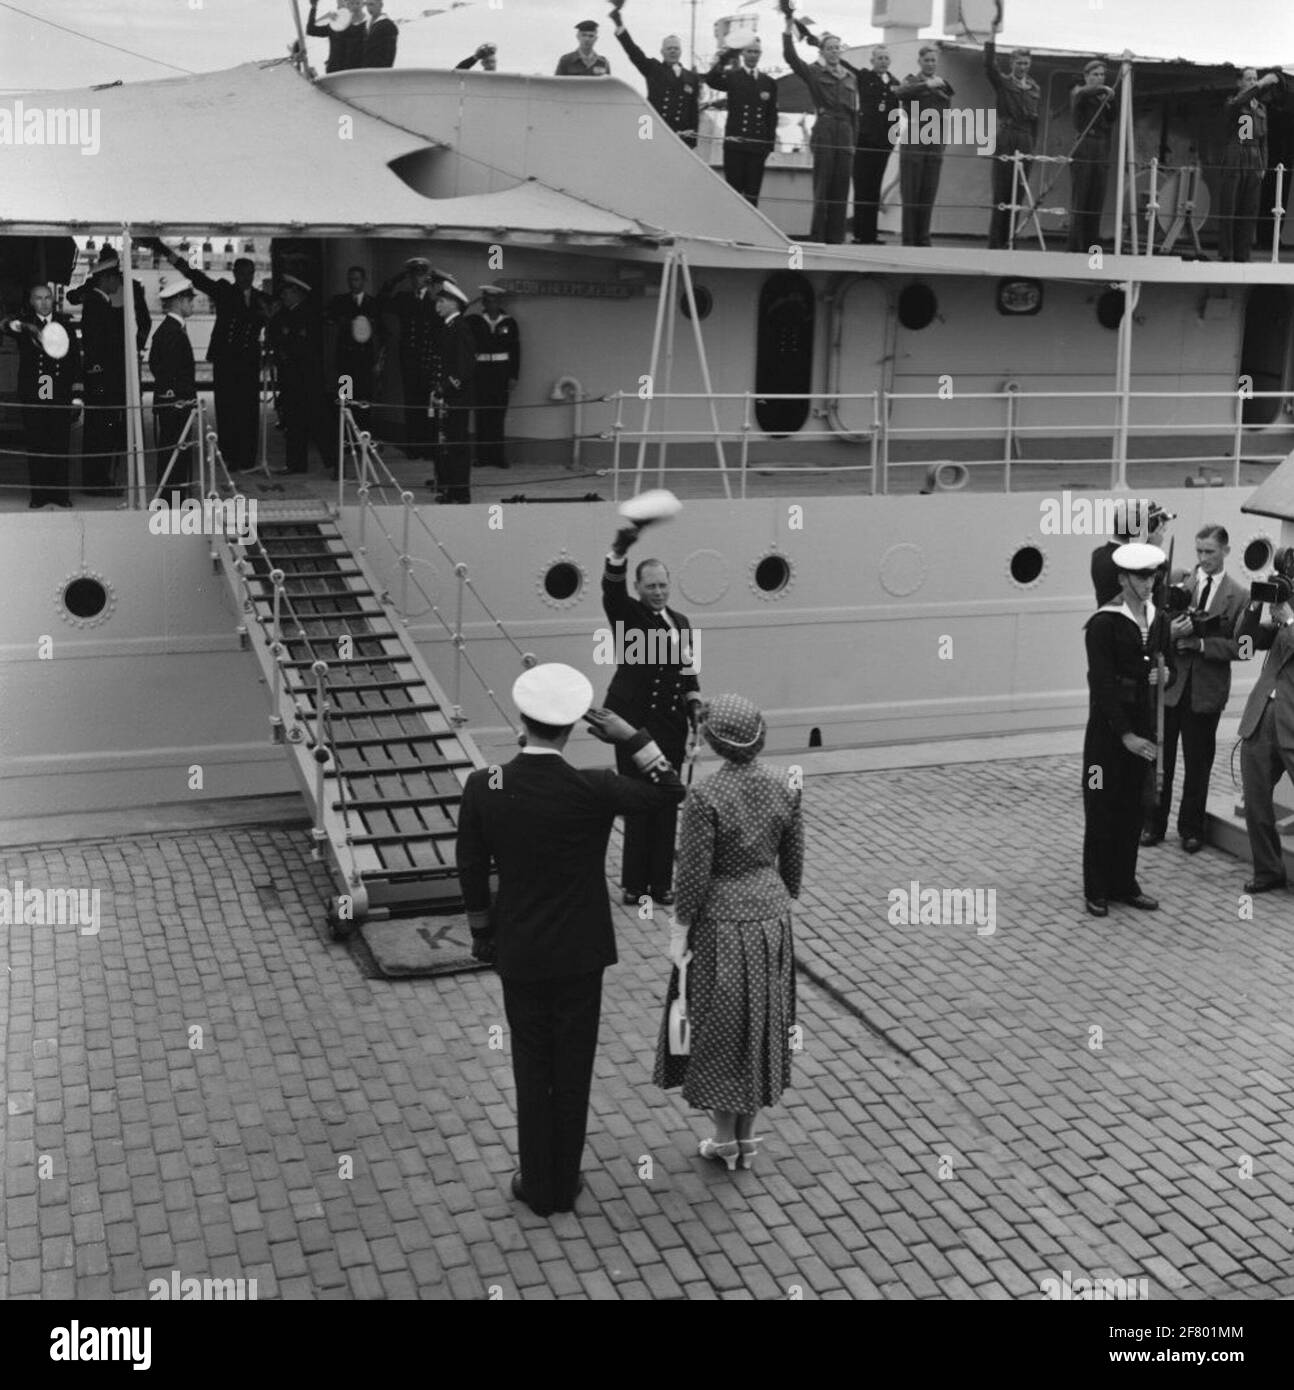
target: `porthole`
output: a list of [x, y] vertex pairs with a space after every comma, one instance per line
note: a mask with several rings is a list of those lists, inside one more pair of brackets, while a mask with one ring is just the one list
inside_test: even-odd
[[909, 330], [918, 331], [928, 327], [937, 314], [937, 299], [932, 289], [927, 284], [909, 284], [899, 293], [897, 304], [897, 312], [900, 323]]
[[74, 627], [83, 628], [97, 627], [110, 619], [115, 607], [115, 596], [103, 576], [96, 573], [70, 574], [55, 587], [55, 598], [63, 621]]
[[785, 557], [775, 552], [761, 558], [754, 566], [754, 584], [757, 592], [764, 596], [771, 597], [781, 594], [789, 587], [792, 577], [791, 565]]
[[1114, 330], [1119, 328], [1124, 310], [1124, 291], [1112, 288], [1103, 292], [1098, 298], [1096, 309], [1099, 323], [1107, 329]]
[[1025, 586], [1035, 583], [1041, 576], [1045, 567], [1045, 558], [1040, 548], [1032, 544], [1026, 544], [1017, 548], [1011, 557], [1009, 569], [1012, 580], [1018, 585]]
[[559, 558], [548, 565], [542, 577], [542, 593], [550, 603], [568, 606], [578, 600], [584, 587], [584, 573], [578, 565], [569, 559]]
[[[698, 319], [703, 320], [708, 318], [713, 308], [713, 296], [710, 290], [704, 286], [694, 286], [693, 291], [695, 299]], [[685, 317], [692, 319], [691, 306], [685, 291], [680, 296], [680, 308]]]
[[1255, 573], [1265, 571], [1271, 563], [1274, 551], [1272, 542], [1266, 536], [1258, 536], [1249, 541], [1243, 552], [1243, 565], [1249, 571]]

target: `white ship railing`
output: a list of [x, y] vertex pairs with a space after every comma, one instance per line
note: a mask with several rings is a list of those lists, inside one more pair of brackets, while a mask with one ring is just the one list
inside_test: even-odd
[[[948, 461], [966, 469], [995, 468], [1003, 471], [1003, 491], [1012, 491], [1012, 464], [1110, 467], [1110, 488], [1118, 487], [1121, 469], [1118, 455], [1121, 430], [1130, 438], [1172, 436], [1229, 437], [1228, 449], [1204, 454], [1153, 454], [1129, 462], [1231, 467], [1231, 484], [1239, 487], [1241, 462], [1280, 462], [1288, 452], [1261, 453], [1244, 447], [1245, 430], [1281, 428], [1278, 421], [1246, 426], [1243, 413], [1248, 400], [1284, 401], [1288, 427], [1294, 429], [1294, 397], [1289, 390], [1153, 391], [1082, 390], [1025, 392], [1011, 385], [997, 391], [828, 393], [683, 392], [653, 393], [654, 400], [703, 402], [711, 411], [712, 428], [689, 428], [632, 427], [624, 414], [642, 399], [634, 392], [617, 392], [600, 399], [616, 407], [610, 430], [585, 438], [612, 442], [611, 476], [614, 501], [650, 486], [664, 486], [668, 475], [715, 475], [715, 465], [688, 466], [665, 462], [669, 441], [704, 445], [732, 440], [739, 446], [735, 468], [739, 498], [747, 498], [749, 473], [868, 474], [866, 490], [875, 495], [887, 493], [890, 469], [926, 469]], [[870, 424], [815, 434], [798, 431], [784, 436], [767, 432], [755, 421], [757, 404], [781, 400], [809, 402], [812, 416], [829, 421], [837, 418], [839, 405], [857, 401], [870, 406]], [[904, 402], [932, 402], [950, 410], [972, 402], [998, 402], [1002, 410], [1001, 423], [894, 424], [894, 405]], [[785, 438], [792, 449], [843, 440], [866, 450], [866, 458], [853, 463], [751, 462], [752, 438], [763, 447]], [[1211, 400], [1232, 402], [1231, 419], [1200, 423], [1134, 423], [1130, 410], [1139, 401], [1201, 402]], [[891, 444], [904, 439], [1000, 440], [995, 456], [952, 460], [932, 458], [892, 460]], [[1029, 438], [1088, 437], [1112, 438], [1114, 451], [1101, 455], [1019, 458], [1019, 444]], [[1056, 403], [1107, 400], [1115, 407], [1108, 423], [1066, 419], [1062, 411], [1051, 409], [1048, 420], [1035, 424], [1020, 422], [1022, 407], [1032, 402]], [[718, 423], [718, 403], [738, 402], [741, 422], [726, 430]], [[660, 445], [656, 468], [644, 466], [645, 448], [652, 442]], [[626, 465], [624, 444], [637, 445], [637, 464]], [[728, 486], [729, 468], [722, 468], [724, 486]], [[1125, 400], [1129, 415], [1119, 416]]]

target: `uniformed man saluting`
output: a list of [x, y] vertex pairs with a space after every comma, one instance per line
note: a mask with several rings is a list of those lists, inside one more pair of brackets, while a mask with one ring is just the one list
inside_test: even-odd
[[[1156, 757], [1154, 691], [1160, 677], [1153, 656], [1164, 649], [1162, 628], [1165, 618], [1149, 599], [1157, 571], [1167, 559], [1157, 546], [1131, 542], [1116, 549], [1112, 558], [1120, 576], [1120, 594], [1097, 611], [1085, 626], [1088, 662], [1089, 714], [1083, 752], [1083, 793], [1085, 817], [1083, 856], [1084, 891], [1088, 913], [1105, 918], [1111, 900], [1145, 910], [1157, 909], [1159, 902], [1141, 891], [1136, 871], [1146, 778]], [[1172, 667], [1166, 668], [1166, 683], [1172, 683]]]
[[[668, 607], [669, 575], [664, 563], [655, 559], [642, 560], [635, 571], [636, 600], [627, 592], [627, 552], [637, 539], [641, 527], [629, 522], [616, 533], [603, 576], [603, 607], [622, 658], [606, 694], [605, 708], [648, 732], [674, 767], [680, 767], [684, 758], [689, 727], [696, 728], [702, 701], [693, 662], [691, 626], [686, 616]], [[625, 904], [637, 904], [645, 894], [666, 907], [674, 902], [672, 886], [677, 808], [671, 805], [651, 814], [626, 815], [621, 882]], [[667, 632], [668, 658], [660, 661], [660, 639], [651, 639], [651, 632]], [[618, 768], [625, 775], [633, 771], [632, 761], [617, 750]], [[632, 653], [641, 657], [636, 661], [622, 659]]]
[[448, 503], [469, 504], [471, 466], [470, 417], [476, 362], [476, 339], [461, 312], [468, 302], [466, 294], [452, 281], [444, 281], [435, 294], [435, 310], [440, 317], [441, 333], [435, 394], [441, 405], [443, 443], [437, 463], [437, 479], [427, 481], [426, 486], [439, 488], [437, 501]]
[[758, 206], [766, 162], [773, 150], [778, 123], [777, 83], [770, 75], [759, 70], [762, 47], [756, 35], [739, 50], [723, 50], [704, 80], [707, 86], [727, 93], [727, 112], [724, 135], [723, 160], [725, 180], [753, 206]]
[[682, 42], [678, 35], [669, 35], [662, 42], [660, 60], [648, 58], [633, 40], [621, 21], [621, 8], [619, 4], [610, 12], [617, 38], [633, 64], [647, 81], [647, 99], [669, 128], [677, 134], [689, 148], [696, 149], [699, 117], [699, 74], [681, 64]]

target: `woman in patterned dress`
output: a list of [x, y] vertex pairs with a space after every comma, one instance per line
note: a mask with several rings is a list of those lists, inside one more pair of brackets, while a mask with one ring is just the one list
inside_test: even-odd
[[[665, 1089], [681, 1086], [684, 1100], [695, 1108], [712, 1110], [714, 1131], [698, 1148], [702, 1156], [750, 1169], [759, 1140], [753, 1133], [758, 1110], [775, 1103], [790, 1082], [791, 1029], [796, 1021], [791, 902], [800, 891], [803, 851], [800, 793], [786, 777], [756, 762], [767, 732], [759, 709], [739, 695], [723, 694], [709, 702], [702, 727], [710, 748], [724, 760], [721, 769], [692, 788], [683, 808], [676, 877], [677, 897], [669, 953], [674, 962], [652, 1080]], [[688, 987], [691, 1055], [671, 1056], [668, 1035], [668, 1010], [678, 991], [678, 966], [690, 950]]]

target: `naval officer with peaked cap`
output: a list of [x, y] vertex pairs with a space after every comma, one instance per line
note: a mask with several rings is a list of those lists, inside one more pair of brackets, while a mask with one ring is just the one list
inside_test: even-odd
[[517, 321], [503, 310], [504, 289], [495, 284], [484, 284], [479, 286], [483, 306], [480, 312], [466, 317], [466, 324], [474, 334], [476, 370], [474, 389], [476, 460], [477, 466], [509, 467], [504, 446], [506, 412], [510, 395], [519, 377], [521, 354], [520, 335]]
[[[1085, 817], [1083, 856], [1084, 893], [1089, 914], [1106, 917], [1110, 900], [1145, 910], [1157, 909], [1158, 901], [1141, 891], [1136, 872], [1146, 779], [1156, 756], [1154, 690], [1160, 675], [1154, 663], [1155, 653], [1164, 649], [1161, 639], [1166, 615], [1157, 613], [1150, 597], [1157, 570], [1167, 562], [1163, 551], [1152, 545], [1132, 542], [1115, 549], [1112, 560], [1119, 573], [1120, 593], [1091, 616], [1085, 627], [1088, 663], [1089, 715], [1084, 742], [1082, 783]], [[1172, 667], [1166, 670], [1166, 683], [1172, 683]]]
[[[149, 349], [149, 364], [154, 382], [153, 394], [158, 483], [170, 468], [163, 499], [168, 504], [172, 489], [186, 495], [191, 481], [192, 440], [180, 443], [197, 400], [195, 359], [186, 324], [193, 310], [196, 288], [188, 278], [181, 277], [161, 287], [159, 294], [165, 315], [153, 336]], [[175, 458], [174, 467], [170, 467], [172, 454]]]
[[[525, 729], [522, 752], [502, 767], [476, 769], [466, 780], [459, 815], [456, 861], [476, 959], [493, 961], [501, 978], [516, 1083], [519, 1169], [512, 1179], [512, 1194], [539, 1215], [571, 1210], [582, 1184], [579, 1173], [599, 1023], [603, 969], [618, 961], [605, 875], [606, 851], [614, 817], [678, 806], [685, 790], [676, 772], [649, 735], [607, 710], [590, 709], [594, 688], [581, 672], [560, 663], [545, 663], [522, 673], [511, 692]], [[616, 744], [634, 766], [634, 777], [604, 769], [575, 769], [562, 755], [573, 726], [583, 717], [599, 739]], [[498, 898], [490, 903], [490, 861], [498, 868]]]

